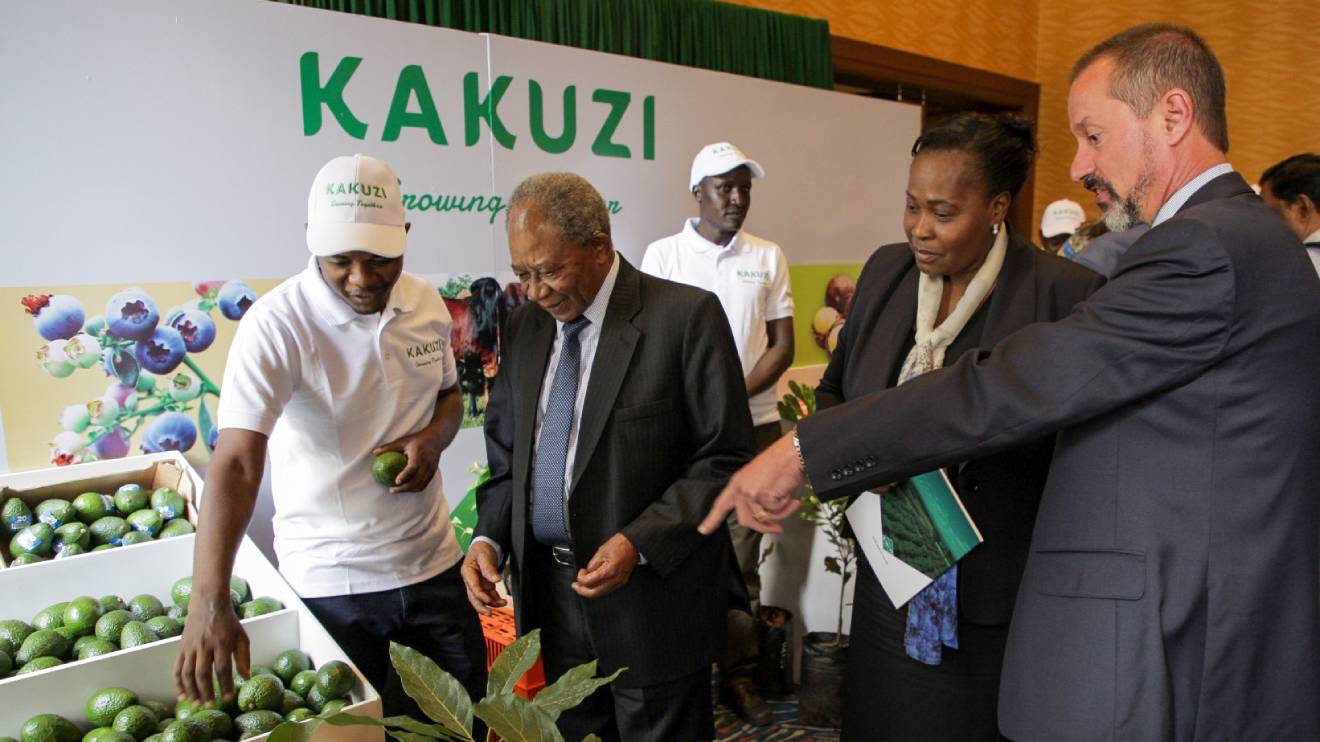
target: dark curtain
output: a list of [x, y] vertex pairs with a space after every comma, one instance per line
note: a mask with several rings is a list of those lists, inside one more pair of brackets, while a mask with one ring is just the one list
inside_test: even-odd
[[292, 4], [467, 31], [489, 33], [828, 89], [833, 86], [829, 28], [826, 21], [704, 0], [278, 0]]

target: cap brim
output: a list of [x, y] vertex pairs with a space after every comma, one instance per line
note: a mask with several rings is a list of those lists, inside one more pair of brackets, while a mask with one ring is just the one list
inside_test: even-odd
[[363, 251], [388, 258], [397, 258], [403, 255], [406, 244], [406, 231], [403, 225], [386, 225], [366, 223], [331, 223], [307, 224], [307, 245], [313, 255], [323, 257], [355, 251]]
[[1042, 225], [1041, 232], [1043, 237], [1050, 238], [1062, 235], [1071, 235], [1081, 225], [1079, 224], [1074, 227], [1070, 227], [1067, 225], [1052, 225], [1048, 227]]
[[745, 159], [736, 161], [728, 167], [718, 172], [704, 172], [692, 178], [689, 187], [696, 188], [704, 177], [721, 176], [727, 174], [740, 167], [745, 166], [749, 169], [753, 177], [761, 178], [765, 176], [765, 171], [757, 161], [749, 159]]

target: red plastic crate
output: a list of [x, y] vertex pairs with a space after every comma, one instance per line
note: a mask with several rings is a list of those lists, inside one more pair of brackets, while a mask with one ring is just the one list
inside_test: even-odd
[[[497, 656], [517, 639], [514, 616], [511, 609], [507, 607], [495, 607], [490, 616], [479, 616], [481, 622], [487, 650], [487, 671], [491, 668]], [[514, 693], [530, 701], [546, 684], [542, 662], [539, 656], [533, 666], [516, 682]]]

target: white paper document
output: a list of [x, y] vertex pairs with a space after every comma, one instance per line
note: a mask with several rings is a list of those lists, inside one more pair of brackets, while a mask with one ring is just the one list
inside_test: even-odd
[[942, 471], [936, 471], [897, 483], [882, 493], [865, 493], [848, 508], [846, 515], [859, 545], [886, 592], [897, 609], [903, 605], [982, 541], [982, 537]]

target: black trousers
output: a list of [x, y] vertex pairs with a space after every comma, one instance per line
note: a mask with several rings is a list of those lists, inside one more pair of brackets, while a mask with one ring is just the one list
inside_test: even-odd
[[[759, 654], [758, 638], [755, 614], [760, 604], [761, 582], [759, 572], [761, 554], [762, 534], [739, 524], [736, 512], [731, 512], [726, 520], [732, 545], [734, 560], [731, 566], [738, 572], [730, 578], [733, 582], [730, 598], [730, 609], [727, 617], [725, 650], [718, 662], [721, 681], [726, 684], [735, 677], [749, 678]], [[762, 452], [784, 435], [780, 424], [775, 422], [757, 425], [754, 430], [757, 453]]]
[[389, 659], [389, 643], [393, 641], [410, 647], [431, 659], [463, 684], [474, 702], [484, 697], [486, 680], [486, 649], [479, 619], [467, 600], [460, 574], [461, 561], [448, 570], [423, 582], [395, 589], [370, 593], [322, 598], [305, 598], [304, 602], [367, 678], [380, 691], [385, 716], [408, 714], [424, 721], [426, 717], [404, 691]]
[[[564, 712], [558, 719], [558, 727], [566, 740], [579, 740], [593, 732], [604, 741], [649, 742], [683, 742], [713, 739], [714, 731], [710, 668], [708, 664], [703, 669], [673, 681], [639, 688], [621, 687], [616, 682], [599, 689], [575, 708]], [[550, 558], [548, 549], [533, 544], [530, 549], [528, 564], [531, 572], [530, 597], [535, 601], [542, 631], [542, 654], [547, 683], [551, 683], [570, 668], [597, 659], [583, 608], [585, 600], [571, 590], [577, 568], [558, 565]]]

